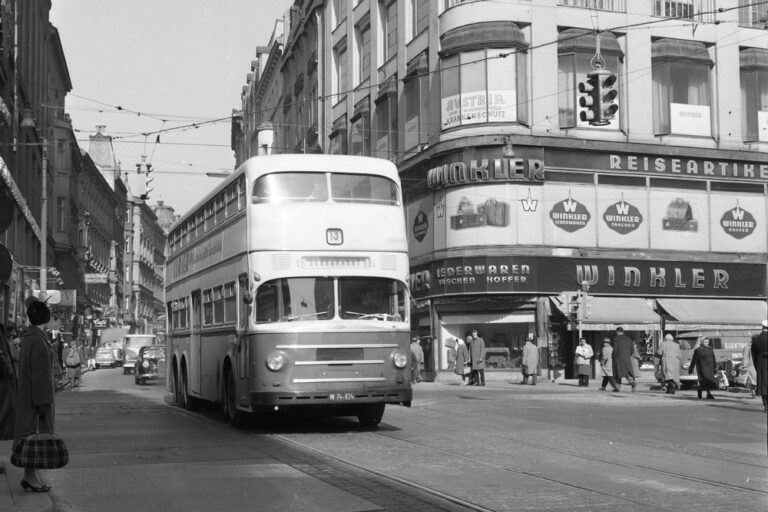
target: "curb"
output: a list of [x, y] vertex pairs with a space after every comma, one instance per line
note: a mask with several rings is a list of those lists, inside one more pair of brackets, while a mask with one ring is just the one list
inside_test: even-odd
[[0, 457], [0, 512], [54, 512], [53, 500], [50, 493], [42, 493], [24, 492], [19, 484], [23, 477], [23, 469], [15, 467], [11, 465], [7, 457]]

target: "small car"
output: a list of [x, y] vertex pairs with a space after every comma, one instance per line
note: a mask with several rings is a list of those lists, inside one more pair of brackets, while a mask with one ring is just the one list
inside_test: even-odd
[[124, 343], [124, 353], [125, 355], [123, 369], [123, 374], [129, 374], [134, 372], [138, 358], [138, 354], [141, 347], [147, 345], [155, 345], [157, 342], [156, 336], [152, 334], [130, 334], [125, 336]]
[[95, 369], [106, 367], [115, 368], [117, 364], [114, 354], [113, 350], [110, 348], [103, 347], [97, 349], [95, 356]]
[[165, 379], [165, 346], [161, 345], [149, 345], [140, 347], [134, 369], [134, 377], [136, 385], [144, 385], [148, 380], [161, 379]]

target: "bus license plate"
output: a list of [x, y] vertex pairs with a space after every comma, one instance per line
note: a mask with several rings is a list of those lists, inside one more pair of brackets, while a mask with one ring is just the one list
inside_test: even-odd
[[354, 398], [354, 394], [352, 393], [330, 393], [329, 395], [329, 399], [333, 401], [346, 401], [353, 400]]

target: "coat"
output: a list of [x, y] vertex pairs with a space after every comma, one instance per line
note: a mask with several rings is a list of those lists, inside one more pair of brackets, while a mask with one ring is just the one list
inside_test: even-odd
[[614, 376], [618, 379], [634, 377], [631, 360], [632, 353], [634, 345], [633, 341], [628, 336], [621, 334], [614, 339], [613, 355], [614, 365]]
[[638, 350], [636, 345], [633, 345], [633, 349], [631, 357], [632, 370], [634, 378], [640, 378], [640, 367], [641, 357]]
[[744, 368], [748, 371], [750, 382], [755, 385], [757, 378], [757, 374], [756, 370], [755, 365], [752, 359], [751, 348], [752, 343], [750, 339], [745, 345], [743, 352], [743, 364]]
[[682, 357], [679, 345], [673, 341], [666, 341], [666, 340], [661, 343], [657, 355], [659, 359], [659, 363], [663, 378], [664, 381], [670, 381], [679, 382], [681, 362]]
[[756, 372], [756, 383], [755, 394], [763, 396], [768, 396], [768, 331], [764, 330], [761, 333], [753, 337], [751, 349], [752, 360], [755, 366]]
[[11, 343], [3, 333], [4, 327], [0, 323], [0, 440], [8, 440], [13, 439], [15, 427], [15, 410], [16, 400], [17, 380], [13, 355], [14, 350]]
[[539, 351], [537, 346], [531, 341], [527, 341], [523, 347], [522, 354], [522, 359], [521, 363], [524, 375], [534, 375], [538, 374], [539, 358]]
[[471, 366], [472, 370], [486, 369], [485, 360], [486, 351], [484, 339], [481, 337], [477, 337], [472, 340], [470, 347]]
[[690, 375], [695, 367], [696, 370], [700, 389], [705, 390], [712, 390], [717, 389], [717, 383], [715, 378], [716, 370], [716, 360], [714, 352], [712, 348], [708, 346], [700, 345], [693, 353], [689, 368]]
[[601, 366], [602, 376], [607, 377], [613, 377], [613, 349], [609, 343], [604, 344], [602, 349], [600, 362]]
[[37, 412], [36, 407], [46, 405], [50, 406], [50, 413], [40, 420], [39, 427], [39, 432], [54, 432], [54, 418], [55, 414], [54, 399], [55, 388], [53, 368], [56, 355], [51, 344], [42, 330], [37, 326], [30, 326], [22, 339], [19, 366], [16, 418], [14, 437], [14, 445], [23, 437], [33, 432], [37, 418]]
[[468, 349], [464, 343], [457, 343], [456, 348], [456, 356], [455, 367], [454, 372], [458, 375], [464, 375], [464, 368], [470, 361], [470, 357]]

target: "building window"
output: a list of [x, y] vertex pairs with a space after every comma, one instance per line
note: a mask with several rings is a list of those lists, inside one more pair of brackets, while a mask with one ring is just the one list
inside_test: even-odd
[[397, 54], [397, 8], [398, 2], [395, 0], [385, 0], [380, 3], [381, 37], [379, 37], [380, 55], [380, 63], [386, 62]]
[[332, 130], [329, 135], [329, 154], [347, 154], [348, 147], [347, 146], [347, 136], [346, 115], [339, 117], [334, 123]]
[[351, 119], [350, 128], [350, 154], [355, 155], [370, 156], [371, 152], [371, 126], [369, 100], [366, 98], [356, 106], [354, 115]]
[[711, 136], [712, 131], [711, 127], [712, 123], [710, 112], [711, 98], [710, 76], [713, 63], [710, 59], [708, 51], [703, 43], [682, 40], [660, 39], [652, 43], [652, 56], [653, 110], [654, 132], [658, 135], [673, 134], [699, 136]]
[[768, 29], [768, 3], [756, 2], [753, 0], [739, 0], [739, 25], [743, 27], [748, 27], [760, 29]]
[[[559, 125], [562, 129], [591, 126], [588, 121], [582, 121], [579, 114], [583, 107], [578, 106], [578, 97], [583, 94], [578, 91], [578, 83], [587, 81], [587, 73], [593, 70], [592, 61], [596, 51], [596, 40], [594, 34], [580, 29], [567, 29], [560, 33], [558, 39], [558, 85], [559, 97], [558, 101]], [[604, 61], [604, 68], [620, 77], [620, 68], [623, 55], [616, 37], [610, 33], [601, 33], [601, 55]], [[606, 125], [593, 127], [599, 129], [616, 130], [620, 128], [620, 117], [622, 110], [621, 107], [615, 117]], [[617, 80], [613, 87], [618, 90], [621, 82]]]
[[58, 218], [57, 227], [59, 232], [65, 232], [67, 229], [67, 217], [66, 198], [58, 197], [57, 200], [57, 212]]
[[397, 102], [396, 81], [392, 81], [394, 92], [381, 95], [376, 102], [376, 149], [375, 156], [393, 161], [397, 159], [398, 146], [397, 127]]
[[745, 141], [750, 142], [757, 141], [768, 142], [768, 50], [753, 48], [745, 48], [740, 51], [740, 76], [742, 107], [742, 127]]
[[653, 15], [658, 16], [674, 18], [678, 18], [695, 19], [699, 21], [709, 22], [714, 21], [715, 7], [715, 0], [654, 0], [653, 5]]
[[347, 56], [346, 39], [334, 48], [334, 77], [332, 94], [336, 96], [334, 103], [342, 100], [347, 91]]
[[405, 78], [404, 86], [405, 106], [404, 143], [404, 150], [410, 150], [427, 141], [428, 137], [426, 130], [428, 119], [427, 101], [428, 95], [428, 75], [424, 72], [417, 72]]
[[441, 59], [441, 96], [442, 129], [465, 125], [492, 122], [527, 122], [526, 70], [525, 59], [526, 54], [510, 49], [482, 49], [464, 52]]
[[370, 21], [366, 20], [356, 28], [357, 52], [357, 61], [356, 70], [357, 78], [356, 83], [360, 84], [370, 77], [371, 54], [370, 41]]
[[584, 8], [616, 12], [626, 12], [626, 0], [558, 0], [558, 5], [562, 6], [566, 6]]
[[346, 4], [346, 0], [332, 0], [333, 27], [337, 27], [345, 18], [345, 13], [343, 9]]
[[419, 35], [424, 30], [428, 27], [429, 17], [429, 4], [428, 0], [409, 0], [407, 13], [408, 15], [408, 25], [409, 29], [408, 40], [412, 39]]

